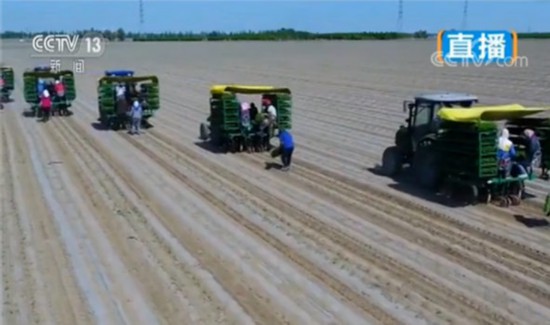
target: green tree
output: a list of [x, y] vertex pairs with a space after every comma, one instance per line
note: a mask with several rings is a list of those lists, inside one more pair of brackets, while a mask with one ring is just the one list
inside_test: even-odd
[[118, 28], [118, 30], [116, 32], [116, 38], [120, 41], [124, 41], [126, 37], [126, 33], [125, 32], [122, 28]]

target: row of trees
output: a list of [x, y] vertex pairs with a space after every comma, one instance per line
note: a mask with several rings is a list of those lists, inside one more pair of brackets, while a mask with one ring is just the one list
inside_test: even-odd
[[[383, 40], [413, 38], [420, 39], [424, 39], [436, 35], [423, 30], [412, 33], [382, 32], [361, 32], [339, 33], [315, 33], [283, 28], [278, 30], [270, 31], [253, 31], [233, 32], [229, 33], [216, 31], [199, 33], [185, 32], [143, 33], [125, 32], [121, 27], [117, 30], [106, 30], [102, 31], [93, 29], [74, 31], [70, 33], [82, 35], [92, 32], [100, 33], [107, 39], [111, 41], [123, 41], [130, 38], [134, 41], [243, 41], [263, 41], [286, 40]], [[32, 38], [34, 35], [47, 33], [52, 34], [57, 33], [62, 34], [67, 33], [62, 31], [46, 31], [38, 33], [33, 33], [10, 31], [0, 32], [0, 38]], [[519, 33], [518, 38], [546, 39], [550, 37], [550, 33]]]

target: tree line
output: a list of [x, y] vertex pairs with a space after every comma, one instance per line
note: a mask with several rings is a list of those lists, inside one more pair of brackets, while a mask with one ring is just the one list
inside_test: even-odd
[[[297, 40], [384, 40], [407, 39], [425, 39], [431, 37], [435, 37], [436, 34], [431, 34], [424, 30], [417, 31], [413, 33], [383, 32], [358, 32], [336, 33], [316, 33], [284, 28], [278, 30], [268, 31], [257, 31], [225, 32], [217, 31], [197, 33], [189, 32], [138, 33], [134, 32], [127, 32], [120, 28], [116, 30], [98, 30], [94, 29], [73, 31], [71, 34], [77, 34], [81, 36], [88, 33], [100, 33], [105, 38], [110, 41], [122, 41], [126, 40], [139, 41], [274, 41]], [[63, 31], [24, 32], [10, 31], [5, 31], [0, 34], [0, 38], [7, 39], [18, 39], [31, 38], [36, 35], [41, 34], [63, 34], [68, 33]], [[550, 33], [518, 33], [518, 37], [524, 39], [546, 39], [550, 38]]]

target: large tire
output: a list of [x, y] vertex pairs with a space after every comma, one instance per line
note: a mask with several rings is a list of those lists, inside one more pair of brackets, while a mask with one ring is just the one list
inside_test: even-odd
[[419, 147], [417, 151], [414, 156], [413, 160], [412, 169], [414, 173], [415, 179], [422, 187], [433, 190], [439, 186], [441, 178], [436, 154], [431, 150], [431, 145], [426, 147]]
[[383, 154], [382, 161], [382, 173], [387, 176], [394, 176], [398, 174], [402, 170], [403, 162], [403, 156], [399, 150], [395, 145], [390, 147], [386, 148]]
[[200, 139], [203, 140], [208, 140], [210, 133], [210, 131], [208, 127], [205, 123], [201, 123], [200, 126]]

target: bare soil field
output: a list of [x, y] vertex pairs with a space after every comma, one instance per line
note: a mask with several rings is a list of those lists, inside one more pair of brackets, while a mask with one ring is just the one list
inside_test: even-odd
[[[86, 59], [86, 74], [76, 75], [78, 92], [71, 117], [55, 118], [44, 124], [21, 115], [28, 106], [22, 99], [22, 71], [49, 61], [30, 59], [30, 44], [4, 43], [2, 61], [16, 69], [15, 100], [0, 111], [0, 168], [2, 324], [486, 324], [550, 324], [550, 227], [526, 227], [531, 224], [544, 224], [541, 207], [550, 183], [537, 180], [528, 186], [533, 197], [518, 207], [503, 209], [492, 206], [449, 208], [426, 193], [412, 190], [413, 186], [376, 175], [368, 170], [379, 162], [384, 148], [392, 144], [394, 132], [405, 119], [401, 102], [420, 92], [442, 90], [473, 92], [486, 104], [515, 103], [550, 106], [550, 41], [521, 41], [519, 54], [529, 57], [528, 68], [434, 68], [429, 61], [436, 44], [432, 41], [366, 42], [164, 43], [112, 43], [100, 59]], [[199, 124], [208, 116], [209, 86], [222, 83], [266, 84], [290, 87], [294, 95], [293, 129], [296, 145], [293, 167], [289, 173], [265, 169], [269, 154], [214, 154], [197, 145]], [[105, 69], [119, 68], [160, 76], [161, 110], [151, 121], [155, 126], [139, 136], [96, 129], [97, 109], [96, 82]], [[63, 66], [72, 69], [72, 61], [64, 60]]]

